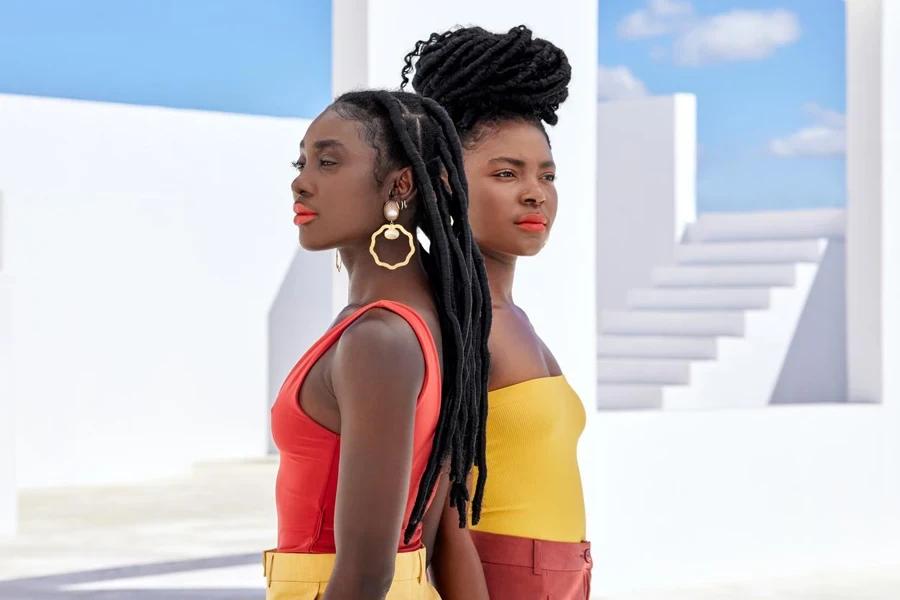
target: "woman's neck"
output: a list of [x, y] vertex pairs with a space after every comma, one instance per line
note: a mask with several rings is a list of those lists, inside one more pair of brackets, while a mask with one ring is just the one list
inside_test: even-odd
[[[341, 259], [348, 273], [349, 281], [348, 301], [351, 306], [362, 306], [380, 300], [391, 300], [407, 302], [424, 292], [431, 294], [429, 280], [417, 252], [405, 266], [392, 270], [379, 266], [369, 252], [369, 248], [340, 248]], [[404, 235], [398, 240], [386, 243], [380, 239], [376, 250], [381, 261], [388, 264], [397, 264], [405, 259], [410, 249]]]
[[482, 250], [490, 288], [493, 305], [514, 305], [512, 294], [516, 264], [516, 257], [495, 253], [489, 250]]

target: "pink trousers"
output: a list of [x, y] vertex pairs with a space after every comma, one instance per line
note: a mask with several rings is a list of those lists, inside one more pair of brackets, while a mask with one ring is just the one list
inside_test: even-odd
[[471, 536], [481, 559], [491, 600], [589, 600], [590, 590], [592, 562], [589, 543], [560, 543], [471, 531]]

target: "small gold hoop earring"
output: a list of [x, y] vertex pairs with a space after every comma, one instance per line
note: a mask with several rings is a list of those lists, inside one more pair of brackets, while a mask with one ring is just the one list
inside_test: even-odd
[[[383, 225], [376, 231], [372, 235], [369, 251], [377, 265], [390, 270], [394, 270], [406, 266], [415, 254], [415, 241], [413, 235], [401, 225], [399, 225], [394, 222], [399, 216], [400, 210], [406, 206], [406, 202], [398, 203], [392, 199], [385, 203], [383, 210], [385, 218], [390, 222]], [[406, 236], [409, 246], [409, 252], [403, 261], [392, 264], [382, 261], [375, 250], [376, 243], [378, 238], [383, 232], [385, 239], [393, 241], [399, 238], [401, 233]], [[393, 198], [393, 192], [390, 197]]]

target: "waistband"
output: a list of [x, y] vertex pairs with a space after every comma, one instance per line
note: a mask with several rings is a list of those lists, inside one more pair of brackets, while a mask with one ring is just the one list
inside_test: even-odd
[[[334, 554], [280, 553], [274, 550], [268, 550], [263, 553], [263, 561], [264, 573], [268, 586], [273, 582], [327, 583], [331, 575], [336, 557]], [[421, 582], [427, 580], [426, 551], [424, 547], [417, 551], [397, 554], [395, 562], [395, 572], [393, 581], [419, 580]]]
[[592, 561], [589, 542], [571, 543], [547, 541], [481, 532], [471, 531], [471, 537], [482, 561], [488, 563], [532, 568], [535, 574], [540, 574], [542, 570], [565, 571], [580, 571], [592, 568]]

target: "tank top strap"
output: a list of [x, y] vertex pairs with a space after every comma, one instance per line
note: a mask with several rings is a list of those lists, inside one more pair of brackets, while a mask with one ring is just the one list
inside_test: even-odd
[[422, 348], [426, 371], [426, 382], [431, 374], [440, 377], [440, 360], [435, 340], [427, 324], [418, 312], [406, 305], [395, 301], [380, 300], [364, 306], [341, 321], [329, 330], [313, 344], [302, 358], [288, 379], [301, 382], [312, 367], [339, 339], [345, 330], [370, 310], [379, 308], [391, 311], [405, 320], [413, 330]]

